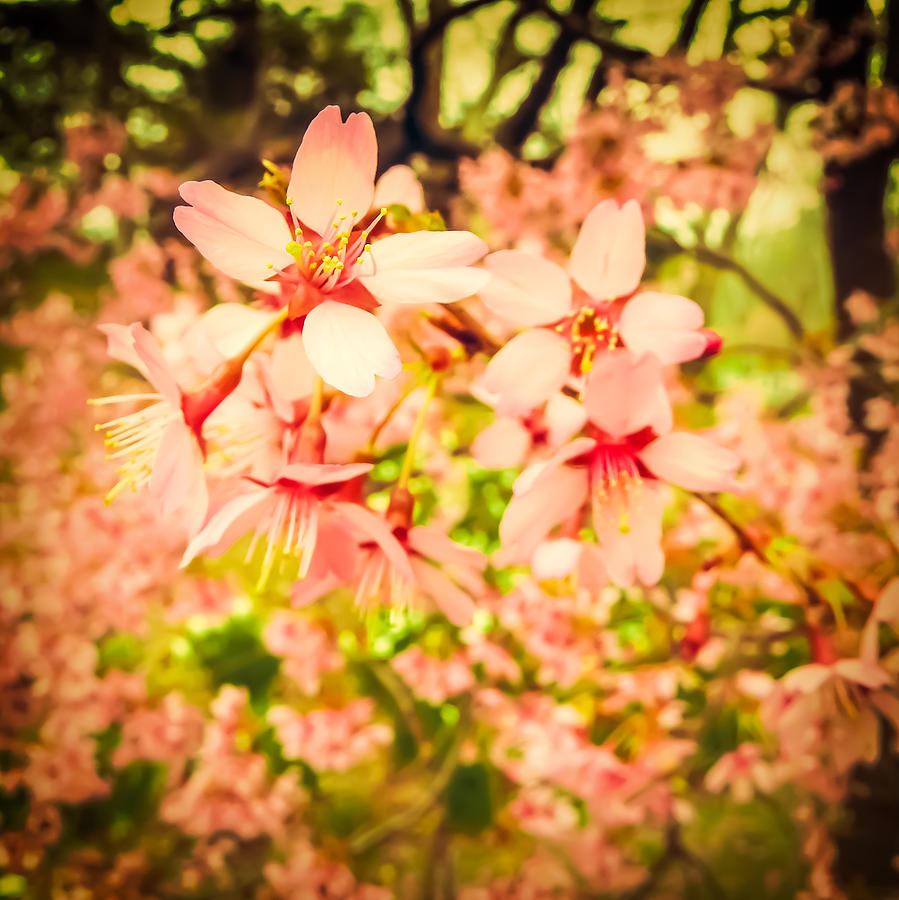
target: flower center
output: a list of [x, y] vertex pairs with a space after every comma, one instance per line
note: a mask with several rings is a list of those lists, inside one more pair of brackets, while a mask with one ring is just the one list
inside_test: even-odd
[[95, 430], [105, 430], [107, 434], [105, 443], [109, 451], [107, 459], [118, 461], [116, 471], [120, 478], [103, 500], [108, 504], [127, 486], [135, 490], [149, 480], [165, 427], [180, 416], [180, 412], [158, 394], [133, 394], [107, 397], [93, 400], [93, 405], [130, 401], [137, 399], [152, 399], [156, 401], [141, 410], [115, 418], [95, 426]]
[[573, 375], [582, 375], [591, 371], [596, 352], [603, 349], [613, 350], [621, 344], [621, 339], [610, 313], [594, 306], [584, 305], [581, 309], [567, 317], [555, 326], [555, 330], [570, 342], [572, 354], [571, 370]]
[[[369, 235], [388, 210], [382, 208], [376, 218], [364, 229], [353, 232], [352, 224], [359, 212], [354, 209], [349, 215], [339, 212], [343, 201], [338, 199], [338, 205], [332, 217], [330, 226], [317, 241], [303, 240], [304, 233], [302, 227], [297, 223], [294, 232], [295, 238], [286, 245], [287, 252], [294, 257], [301, 278], [325, 293], [353, 280], [357, 274], [357, 268], [364, 263], [366, 255], [372, 249], [368, 241]], [[291, 204], [292, 198], [287, 198], [287, 204]]]
[[599, 443], [593, 451], [590, 469], [591, 495], [594, 521], [597, 527], [617, 522], [617, 530], [624, 535], [630, 532], [630, 512], [631, 504], [638, 501], [643, 482], [640, 465], [632, 447], [626, 443]]
[[280, 569], [286, 558], [295, 558], [299, 564], [298, 578], [304, 578], [308, 572], [317, 541], [319, 520], [318, 502], [312, 494], [297, 483], [285, 480], [278, 483], [278, 489], [275, 494], [276, 499], [258, 523], [245, 559], [246, 564], [252, 559], [260, 540], [266, 544], [256, 590], [262, 590], [267, 583], [277, 563]]

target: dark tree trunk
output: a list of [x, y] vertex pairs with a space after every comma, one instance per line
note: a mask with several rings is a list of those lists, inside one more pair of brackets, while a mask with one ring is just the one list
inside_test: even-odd
[[[825, 167], [825, 197], [828, 214], [828, 238], [833, 269], [835, 313], [838, 340], [846, 340], [852, 336], [854, 325], [848, 311], [847, 300], [855, 291], [862, 290], [883, 301], [895, 291], [895, 268], [887, 249], [883, 206], [890, 165], [898, 150], [895, 143], [847, 161], [831, 161]], [[873, 30], [866, 27], [869, 14], [865, 0], [819, 0], [814, 5], [813, 18], [829, 26], [831, 42], [837, 42], [851, 34], [856, 36], [855, 49], [837, 64], [819, 67], [820, 100], [827, 101], [841, 82], [856, 84], [861, 104], [867, 90], [869, 55], [873, 45]], [[867, 436], [868, 452], [876, 450], [883, 436], [865, 425], [865, 407], [868, 400], [881, 392], [875, 358], [863, 351], [858, 351], [853, 360], [863, 369], [863, 377], [851, 380], [849, 387], [849, 412], [856, 429]], [[887, 61], [891, 69], [895, 67], [895, 52], [888, 39]], [[891, 12], [899, 5], [891, 0]]]

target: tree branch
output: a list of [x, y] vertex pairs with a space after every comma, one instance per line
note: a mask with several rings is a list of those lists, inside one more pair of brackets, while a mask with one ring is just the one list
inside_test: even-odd
[[805, 335], [804, 328], [798, 316], [783, 299], [768, 288], [737, 260], [705, 246], [685, 247], [669, 234], [654, 230], [647, 235], [647, 241], [662, 249], [667, 249], [677, 253], [692, 255], [697, 261], [738, 275], [747, 287], [754, 293], [781, 318], [788, 329], [797, 340], [802, 340]]
[[679, 31], [672, 48], [682, 53], [686, 53], [696, 34], [700, 20], [710, 0], [692, 0], [684, 13]]

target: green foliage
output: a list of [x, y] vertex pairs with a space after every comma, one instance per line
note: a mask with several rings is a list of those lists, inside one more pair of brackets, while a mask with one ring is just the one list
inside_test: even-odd
[[192, 649], [200, 661], [209, 671], [213, 684], [218, 687], [225, 683], [247, 687], [254, 708], [263, 708], [271, 683], [279, 669], [279, 659], [266, 651], [259, 637], [257, 620], [252, 616], [230, 618], [222, 627], [191, 635]]
[[[687, 846], [698, 848], [728, 900], [757, 900], [762, 897], [773, 900], [792, 900], [803, 882], [806, 866], [799, 853], [799, 842], [795, 826], [777, 800], [758, 799], [746, 804], [735, 804], [722, 797], [708, 799], [699, 807], [697, 819], [685, 829], [684, 840]], [[713, 900], [717, 896], [707, 884], [691, 889], [689, 896], [702, 900]]]
[[452, 774], [446, 792], [447, 821], [455, 829], [470, 833], [477, 833], [489, 827], [493, 820], [493, 807], [491, 797], [490, 780], [487, 768], [481, 763], [457, 766]]

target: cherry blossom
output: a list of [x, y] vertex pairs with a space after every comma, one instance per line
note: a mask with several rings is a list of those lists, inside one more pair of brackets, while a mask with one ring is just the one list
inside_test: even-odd
[[179, 192], [188, 205], [175, 209], [175, 224], [212, 264], [231, 277], [257, 286], [277, 279], [291, 318], [302, 319], [303, 342], [313, 367], [329, 384], [352, 396], [365, 396], [373, 391], [375, 374], [392, 379], [401, 369], [399, 354], [380, 322], [370, 312], [380, 303], [448, 303], [475, 293], [490, 276], [469, 266], [485, 254], [487, 245], [467, 231], [400, 233], [369, 243], [374, 223], [358, 228], [373, 199], [378, 144], [368, 114], [352, 113], [344, 123], [339, 108], [331, 105], [318, 114], [309, 126], [297, 152], [287, 188], [287, 214], [258, 199], [235, 194], [210, 181], [183, 183]]
[[587, 382], [585, 405], [589, 424], [587, 434], [562, 447], [551, 459], [526, 471], [516, 484], [515, 493], [502, 520], [501, 533], [507, 559], [528, 561], [542, 539], [552, 527], [577, 514], [588, 498], [602, 559], [611, 579], [624, 587], [638, 581], [649, 586], [656, 583], [662, 575], [665, 560], [660, 546], [662, 509], [666, 498], [661, 488], [666, 482], [691, 490], [714, 491], [731, 489], [739, 460], [734, 454], [698, 436], [685, 432], [671, 431], [672, 415], [661, 377], [661, 362], [649, 353], [637, 358], [628, 353], [606, 354], [596, 361]]
[[721, 342], [714, 333], [702, 330], [703, 312], [695, 302], [675, 295], [638, 290], [645, 263], [645, 233], [640, 207], [632, 200], [619, 207], [615, 200], [604, 200], [587, 215], [571, 254], [568, 273], [552, 262], [518, 250], [502, 250], [488, 256], [484, 262], [493, 277], [479, 292], [486, 305], [495, 313], [526, 329], [504, 346], [491, 361], [484, 376], [487, 389], [500, 395], [508, 408], [527, 411], [547, 400], [572, 377], [589, 373], [598, 355], [625, 347], [635, 354], [652, 353], [664, 363], [684, 362], [715, 350]]

